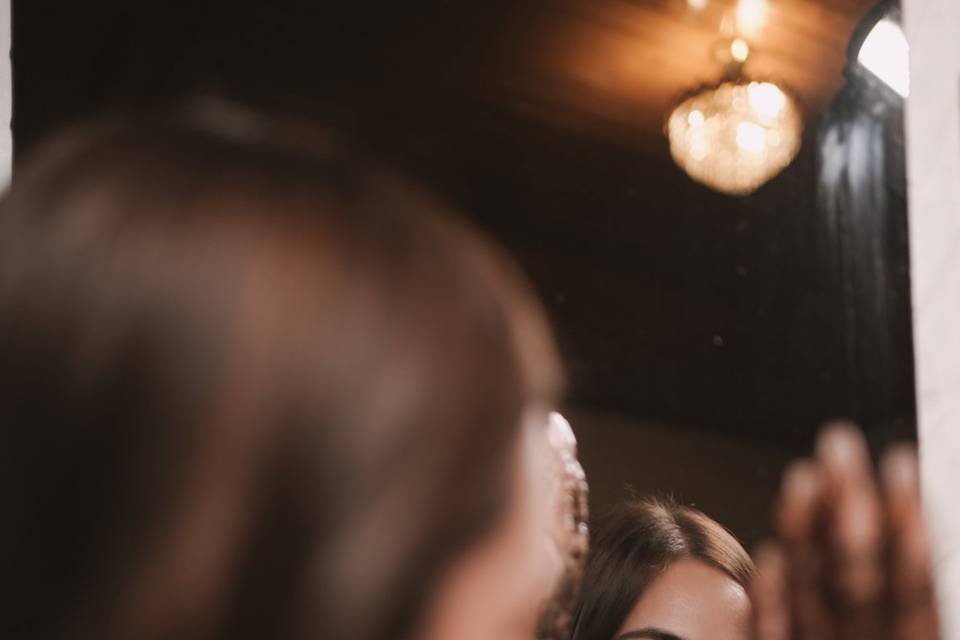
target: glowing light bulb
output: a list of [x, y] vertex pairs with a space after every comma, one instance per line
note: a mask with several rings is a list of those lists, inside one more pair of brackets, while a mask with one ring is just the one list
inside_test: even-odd
[[737, 62], [742, 64], [747, 60], [750, 54], [750, 49], [748, 43], [742, 38], [736, 38], [731, 42], [730, 51], [732, 59]]
[[740, 195], [751, 193], [785, 169], [795, 158], [802, 142], [803, 114], [790, 94], [769, 82], [723, 81], [704, 89], [680, 102], [670, 113], [665, 124], [672, 158], [694, 180], [722, 193]]
[[696, 161], [702, 161], [708, 157], [710, 150], [710, 144], [702, 127], [698, 127], [691, 130], [689, 135], [690, 149], [692, 158]]
[[698, 11], [703, 10], [707, 4], [707, 0], [687, 0], [688, 7], [693, 10]]
[[752, 122], [740, 122], [736, 128], [736, 144], [741, 150], [754, 153], [762, 153], [766, 145], [766, 132], [764, 128]]
[[868, 35], [856, 57], [861, 65], [903, 97], [908, 97], [910, 90], [909, 55], [909, 45], [902, 28], [890, 20], [880, 20]]
[[705, 141], [698, 140], [691, 145], [691, 157], [697, 161], [703, 161], [709, 156], [709, 147]]
[[754, 82], [749, 85], [747, 89], [749, 103], [752, 110], [760, 117], [768, 120], [776, 118], [781, 112], [786, 104], [786, 97], [780, 88], [773, 84], [768, 82], [760, 83]]

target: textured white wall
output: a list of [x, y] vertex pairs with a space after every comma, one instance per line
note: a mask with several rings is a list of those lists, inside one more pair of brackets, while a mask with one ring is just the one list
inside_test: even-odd
[[11, 174], [12, 160], [12, 136], [10, 127], [12, 110], [12, 78], [10, 54], [11, 42], [11, 19], [10, 0], [0, 0], [0, 189], [5, 187]]
[[946, 628], [945, 640], [960, 640], [960, 533], [960, 0], [903, 0], [906, 27], [911, 49], [911, 94], [907, 116], [910, 228], [918, 409], [925, 500], [933, 529], [936, 547], [935, 559]]

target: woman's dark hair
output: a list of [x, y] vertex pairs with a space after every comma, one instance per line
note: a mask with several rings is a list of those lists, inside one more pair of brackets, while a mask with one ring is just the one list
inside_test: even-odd
[[694, 559], [712, 566], [746, 588], [753, 569], [752, 560], [735, 537], [720, 525], [696, 509], [656, 499], [643, 499], [619, 505], [600, 522], [592, 538], [571, 640], [612, 640], [636, 603], [657, 576], [674, 563], [686, 559]]
[[496, 524], [508, 501], [522, 412], [533, 401], [550, 402], [556, 386], [554, 353], [539, 309], [521, 278], [495, 249], [421, 193], [322, 136], [308, 145], [303, 132], [271, 124], [243, 112], [207, 112], [93, 122], [60, 135], [24, 162], [0, 209], [0, 623], [2, 637], [123, 639], [332, 638], [376, 640], [410, 635], [438, 579], [464, 550]]

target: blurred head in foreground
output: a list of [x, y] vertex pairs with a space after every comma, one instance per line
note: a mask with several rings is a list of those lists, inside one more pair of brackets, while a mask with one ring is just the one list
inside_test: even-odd
[[544, 472], [547, 416], [558, 387], [554, 349], [539, 309], [521, 278], [495, 249], [422, 194], [328, 142], [300, 143], [299, 134], [241, 115], [226, 113], [97, 122], [64, 133], [25, 162], [0, 209], [0, 562], [2, 636], [29, 638], [261, 638], [371, 640], [390, 638], [531, 639], [541, 602], [551, 590], [557, 570], [543, 542], [551, 517]]
[[746, 592], [754, 564], [739, 542], [719, 524], [698, 510], [666, 501], [644, 499], [620, 505], [600, 523], [589, 552], [572, 640], [693, 640], [704, 638], [715, 640], [747, 640], [750, 636], [750, 603]]

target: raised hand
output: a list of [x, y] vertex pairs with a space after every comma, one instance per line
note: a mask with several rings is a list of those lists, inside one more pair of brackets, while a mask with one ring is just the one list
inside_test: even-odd
[[911, 447], [899, 446], [888, 451], [881, 462], [880, 483], [876, 480], [862, 434], [849, 424], [829, 426], [819, 438], [814, 458], [793, 463], [785, 474], [775, 518], [777, 539], [761, 547], [756, 555], [757, 571], [751, 590], [755, 620], [755, 640], [939, 640], [939, 627], [932, 580], [929, 548], [920, 505], [916, 454]]

